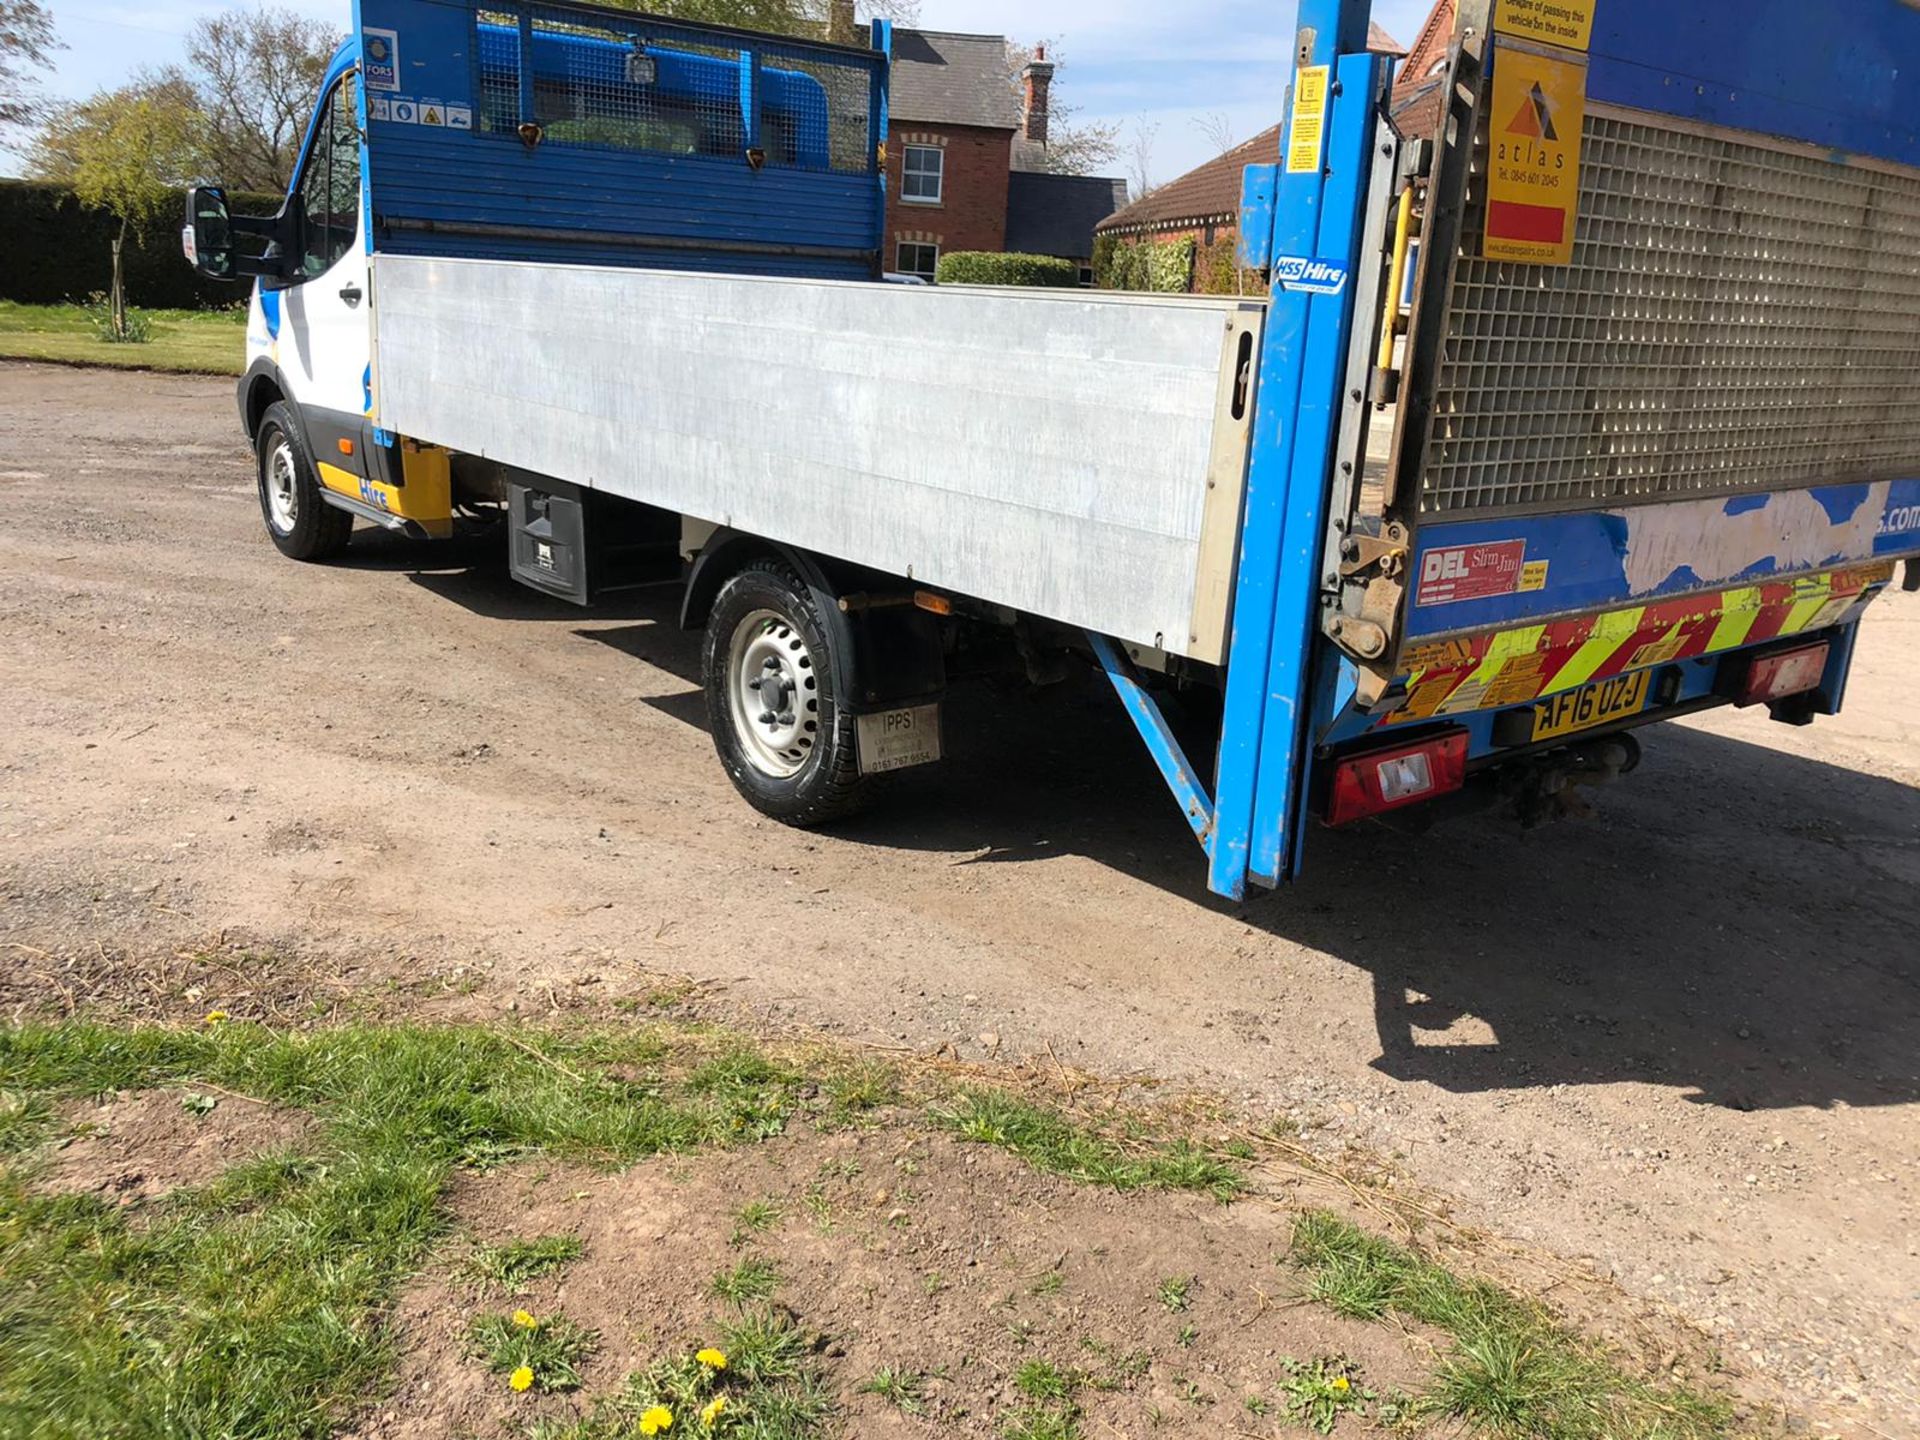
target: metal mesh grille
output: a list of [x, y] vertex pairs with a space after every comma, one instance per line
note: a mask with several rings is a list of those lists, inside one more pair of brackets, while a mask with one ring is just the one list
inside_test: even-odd
[[476, 20], [478, 131], [514, 137], [529, 118], [542, 126], [541, 144], [741, 159], [750, 146], [743, 98], [749, 69], [758, 66], [759, 147], [764, 165], [775, 168], [870, 173], [878, 160], [869, 136], [874, 65], [768, 39], [747, 52], [688, 28], [650, 20], [535, 6], [531, 10], [532, 116], [521, 114], [522, 42], [519, 11], [481, 11]]
[[1485, 196], [1470, 196], [1443, 343], [1422, 490], [1423, 511], [1445, 512], [1518, 507], [1563, 510], [1639, 500], [1773, 490], [1822, 482], [1910, 475], [1920, 464], [1920, 177], [1884, 174], [1741, 143], [1589, 113], [1586, 124], [1575, 254], [1567, 268], [1521, 266], [1479, 258]]

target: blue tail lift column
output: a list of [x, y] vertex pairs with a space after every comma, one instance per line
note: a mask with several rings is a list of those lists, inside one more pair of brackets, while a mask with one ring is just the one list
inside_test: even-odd
[[1330, 719], [1339, 674], [1317, 674], [1315, 665], [1339, 666], [1338, 656], [1312, 641], [1343, 379], [1355, 316], [1353, 300], [1377, 115], [1389, 74], [1387, 60], [1367, 53], [1368, 0], [1301, 0], [1289, 110], [1272, 215], [1270, 252], [1274, 284], [1256, 382], [1256, 404], [1241, 530], [1222, 729], [1213, 801], [1117, 646], [1094, 636], [1094, 649], [1209, 855], [1209, 889], [1232, 900], [1244, 897], [1249, 877], [1272, 887], [1295, 872], [1308, 780], [1307, 738], [1317, 712]]

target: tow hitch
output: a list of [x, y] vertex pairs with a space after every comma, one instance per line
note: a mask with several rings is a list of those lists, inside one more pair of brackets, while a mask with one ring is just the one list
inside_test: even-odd
[[1537, 756], [1519, 759], [1501, 767], [1498, 778], [1499, 793], [1510, 803], [1524, 828], [1567, 818], [1590, 818], [1593, 810], [1583, 791], [1612, 783], [1637, 768], [1643, 754], [1639, 742], [1631, 734], [1620, 734], [1582, 742]]

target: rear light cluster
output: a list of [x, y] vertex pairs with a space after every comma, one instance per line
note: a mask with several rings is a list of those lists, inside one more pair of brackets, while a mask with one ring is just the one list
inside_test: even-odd
[[1831, 647], [1828, 641], [1764, 656], [1751, 662], [1739, 687], [1736, 698], [1739, 705], [1746, 706], [1775, 701], [1817, 689], [1825, 675]]
[[1340, 762], [1334, 769], [1325, 822], [1335, 827], [1418, 803], [1461, 789], [1465, 782], [1469, 740], [1465, 731], [1455, 731], [1421, 743], [1370, 753]]

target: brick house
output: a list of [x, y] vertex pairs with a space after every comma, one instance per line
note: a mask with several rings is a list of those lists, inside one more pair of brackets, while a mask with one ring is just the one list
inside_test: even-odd
[[[1105, 219], [1095, 229], [1099, 237], [1125, 241], [1171, 242], [1189, 238], [1195, 242], [1195, 261], [1190, 288], [1201, 291], [1216, 290], [1237, 275], [1232, 260], [1244, 172], [1248, 165], [1278, 162], [1282, 127], [1277, 124], [1199, 167], [1149, 192], [1146, 196]], [[1398, 59], [1409, 53], [1377, 24], [1370, 26], [1369, 50]], [[1453, 0], [1439, 0], [1442, 7], [1450, 6]]]
[[1094, 227], [1126, 202], [1125, 180], [1045, 173], [1049, 93], [1054, 67], [1040, 50], [1025, 70], [1019, 94], [1009, 83], [1007, 39], [1003, 36], [900, 29], [895, 30], [887, 156], [887, 264], [893, 271], [932, 278], [940, 254], [956, 251], [1016, 251], [1060, 257], [1080, 265], [1089, 281]]

